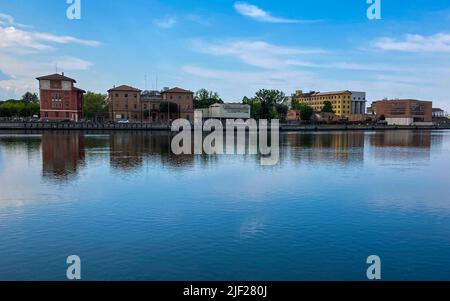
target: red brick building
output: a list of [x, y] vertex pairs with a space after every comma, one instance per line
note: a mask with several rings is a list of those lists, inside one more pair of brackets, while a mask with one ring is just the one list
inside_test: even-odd
[[397, 100], [386, 100], [376, 101], [372, 103], [371, 112], [378, 118], [384, 116], [388, 124], [399, 125], [411, 125], [417, 123], [432, 123], [432, 101], [425, 101], [410, 99], [399, 99]]
[[39, 82], [40, 98], [40, 116], [41, 120], [56, 121], [70, 120], [75, 121], [79, 121], [83, 116], [83, 99], [85, 91], [74, 86], [76, 82], [74, 79], [67, 77], [63, 74], [54, 74], [36, 78]]

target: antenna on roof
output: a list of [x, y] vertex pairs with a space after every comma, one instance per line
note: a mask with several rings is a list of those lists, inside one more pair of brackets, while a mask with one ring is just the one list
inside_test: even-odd
[[58, 72], [58, 64], [56, 61], [55, 66], [55, 70], [57, 74]]

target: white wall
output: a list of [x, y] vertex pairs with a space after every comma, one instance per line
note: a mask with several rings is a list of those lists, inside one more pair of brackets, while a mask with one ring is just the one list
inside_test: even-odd
[[388, 125], [403, 125], [408, 126], [413, 124], [414, 123], [414, 119], [412, 118], [386, 118]]

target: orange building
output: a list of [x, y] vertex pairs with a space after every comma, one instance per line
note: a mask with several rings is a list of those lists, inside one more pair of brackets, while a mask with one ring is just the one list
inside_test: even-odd
[[40, 98], [40, 120], [57, 121], [67, 120], [78, 121], [83, 117], [83, 99], [85, 91], [75, 87], [74, 85], [76, 82], [74, 79], [67, 77], [63, 74], [54, 74], [36, 78], [39, 82]]
[[371, 112], [378, 118], [384, 116], [389, 125], [411, 125], [419, 123], [432, 123], [432, 101], [425, 101], [410, 99], [398, 99], [396, 100], [386, 100], [376, 101], [372, 103]]

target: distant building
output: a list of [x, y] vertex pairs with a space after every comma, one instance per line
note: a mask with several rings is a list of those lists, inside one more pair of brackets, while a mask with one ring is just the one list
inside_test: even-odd
[[74, 79], [67, 77], [63, 74], [54, 74], [36, 78], [39, 82], [40, 100], [40, 120], [57, 121], [67, 120], [78, 121], [83, 117], [83, 99], [85, 91], [74, 86], [76, 82]]
[[397, 100], [382, 100], [373, 102], [371, 110], [378, 119], [383, 115], [389, 125], [402, 125], [425, 124], [432, 124], [432, 101], [424, 101], [409, 99], [399, 99]]
[[[193, 122], [194, 116], [194, 107], [193, 103], [194, 93], [191, 91], [176, 87], [171, 89], [165, 88], [161, 93], [162, 99], [162, 103], [171, 103], [176, 105], [166, 105], [168, 110], [160, 110], [161, 116], [166, 119], [174, 120], [180, 118], [189, 120]], [[170, 109], [173, 107], [173, 110]]]
[[352, 96], [351, 114], [359, 115], [361, 114], [365, 114], [366, 112], [366, 104], [367, 102], [366, 97], [366, 93], [364, 92], [359, 92], [351, 91], [352, 95], [351, 98]]
[[433, 108], [432, 111], [432, 117], [435, 118], [445, 118], [447, 117], [444, 110], [443, 110], [439, 108]]
[[225, 103], [221, 104], [217, 103], [212, 105], [207, 109], [200, 109], [195, 111], [201, 111], [203, 115], [203, 119], [218, 119], [222, 120], [227, 119], [248, 119], [251, 117], [250, 110], [250, 106], [245, 104], [237, 103]]
[[141, 122], [143, 113], [142, 112], [140, 98], [140, 94], [141, 90], [130, 86], [124, 85], [120, 85], [122, 86], [115, 87], [109, 90], [108, 91], [109, 106], [110, 118], [113, 121], [127, 120], [131, 122]]
[[337, 116], [342, 118], [350, 115], [351, 114], [364, 114], [366, 105], [366, 92], [356, 92], [347, 90], [330, 92], [321, 92], [311, 91], [304, 94], [302, 90], [298, 90], [292, 97], [292, 100], [312, 107], [317, 112], [321, 111], [326, 101], [331, 102], [334, 111]]
[[292, 109], [294, 110], [289, 110], [287, 114], [286, 120], [289, 122], [297, 122], [301, 120], [301, 116], [299, 110], [298, 110]]
[[154, 90], [151, 91], [147, 90], [142, 92], [141, 97], [142, 106], [143, 110], [143, 120], [146, 122], [153, 122], [151, 123], [159, 122], [165, 119], [163, 115], [160, 111], [160, 106], [163, 99], [160, 91]]

